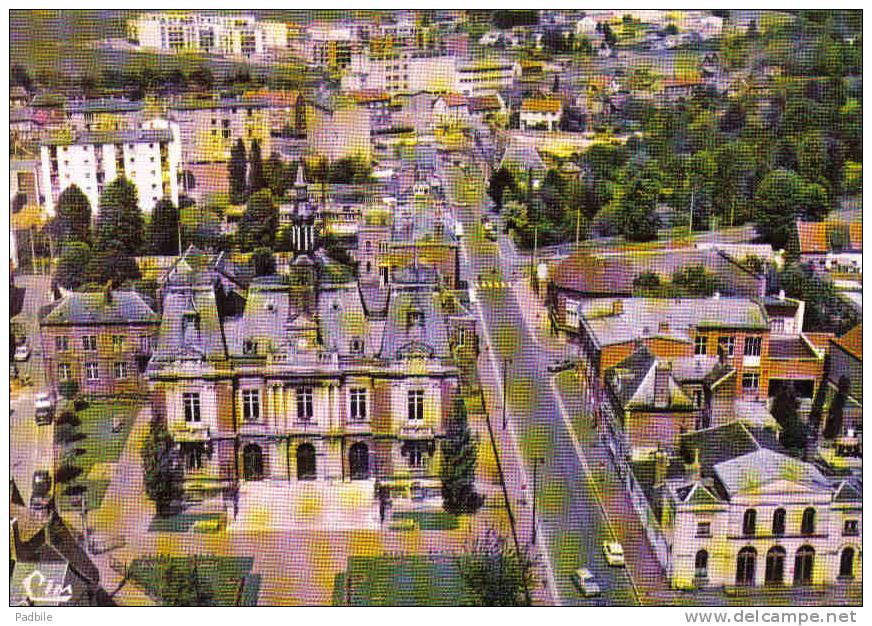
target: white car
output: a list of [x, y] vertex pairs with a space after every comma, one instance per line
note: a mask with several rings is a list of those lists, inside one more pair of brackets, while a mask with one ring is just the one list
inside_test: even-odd
[[14, 353], [14, 360], [20, 362], [27, 361], [30, 356], [30, 347], [26, 344], [22, 344], [17, 346]]
[[590, 597], [599, 596], [601, 593], [601, 589], [595, 580], [593, 574], [587, 568], [579, 568], [573, 572], [572, 577], [574, 583], [584, 597]]
[[40, 393], [36, 395], [34, 402], [36, 424], [47, 424], [51, 422], [54, 410], [54, 403], [52, 397], [49, 393]]
[[603, 542], [603, 552], [607, 562], [610, 566], [617, 567], [621, 567], [625, 566], [624, 552], [620, 543], [616, 542]]

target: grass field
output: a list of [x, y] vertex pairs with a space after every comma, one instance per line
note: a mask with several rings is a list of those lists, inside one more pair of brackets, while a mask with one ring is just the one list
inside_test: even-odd
[[420, 530], [453, 530], [457, 528], [459, 524], [457, 516], [453, 515], [441, 510], [435, 510], [431, 511], [417, 511], [395, 512], [392, 516], [393, 520], [412, 519], [416, 521]]
[[475, 604], [473, 597], [463, 581], [452, 557], [424, 556], [405, 556], [401, 557], [353, 557], [349, 559], [348, 570], [336, 577], [333, 596], [333, 606], [471, 606]]
[[[80, 476], [73, 484], [87, 486], [87, 507], [90, 511], [99, 507], [112, 477], [113, 463], [117, 462], [124, 448], [133, 423], [137, 405], [130, 403], [94, 402], [76, 414], [82, 422], [77, 430], [85, 437], [73, 443], [72, 447], [83, 449], [83, 453], [75, 457], [75, 465], [82, 469]], [[61, 511], [73, 509], [69, 496], [60, 495], [58, 500]], [[114, 417], [122, 417], [124, 424], [118, 433], [112, 432], [112, 422]]]
[[[233, 557], [199, 556], [196, 559], [198, 573], [207, 583], [208, 588], [212, 590], [210, 606], [255, 606], [259, 594], [260, 576], [250, 574], [253, 563], [253, 557]], [[158, 561], [153, 558], [136, 559], [131, 565], [131, 578], [136, 581], [152, 596], [159, 600], [159, 596]], [[190, 566], [193, 557], [159, 557]]]

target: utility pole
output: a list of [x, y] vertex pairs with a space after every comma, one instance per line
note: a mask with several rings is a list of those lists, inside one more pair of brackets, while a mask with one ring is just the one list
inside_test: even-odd
[[503, 391], [502, 414], [502, 427], [504, 431], [507, 429], [507, 387], [508, 383], [507, 372], [508, 366], [512, 364], [512, 358], [503, 358]]
[[532, 523], [531, 544], [536, 546], [537, 536], [537, 522], [536, 518], [537, 510], [537, 488], [538, 482], [537, 478], [538, 474], [538, 465], [545, 460], [541, 457], [534, 457], [533, 462], [533, 495], [532, 518]]
[[692, 186], [691, 190], [690, 209], [689, 233], [690, 236], [692, 236], [693, 226], [694, 198], [694, 189]]
[[577, 217], [576, 221], [575, 240], [575, 249], [577, 250], [579, 246], [580, 232], [580, 203], [577, 206]]

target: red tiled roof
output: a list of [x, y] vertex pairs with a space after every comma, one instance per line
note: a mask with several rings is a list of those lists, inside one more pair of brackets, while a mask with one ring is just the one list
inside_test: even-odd
[[857, 359], [862, 361], [862, 324], [859, 324], [840, 337], [833, 339], [833, 343], [837, 345]]
[[386, 92], [376, 89], [365, 89], [350, 92], [351, 97], [359, 104], [363, 104], [371, 102], [384, 101], [390, 101], [390, 95]]
[[827, 234], [827, 224], [824, 222], [809, 222], [797, 221], [797, 231], [799, 242], [800, 251], [802, 254], [815, 253], [824, 253], [828, 251]]
[[448, 107], [460, 107], [467, 106], [467, 97], [461, 94], [457, 94], [449, 93], [441, 96], [441, 97]]
[[500, 110], [502, 107], [499, 98], [493, 95], [486, 96], [474, 97], [469, 99], [469, 107], [471, 111], [487, 111]]
[[555, 99], [534, 99], [527, 99], [522, 102], [522, 111], [529, 112], [559, 113], [562, 106], [562, 101]]

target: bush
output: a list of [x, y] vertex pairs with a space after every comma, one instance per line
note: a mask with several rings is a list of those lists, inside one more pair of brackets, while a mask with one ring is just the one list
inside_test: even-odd
[[74, 411], [66, 410], [59, 414], [56, 421], [58, 425], [68, 425], [74, 428], [78, 427], [81, 423], [81, 421]]
[[73, 399], [77, 394], [79, 389], [76, 381], [70, 380], [65, 381], [61, 381], [58, 386], [59, 394], [63, 397], [67, 399]]
[[60, 483], [66, 483], [71, 481], [81, 475], [83, 471], [81, 467], [76, 466], [70, 463], [63, 463], [55, 473], [55, 480]]

